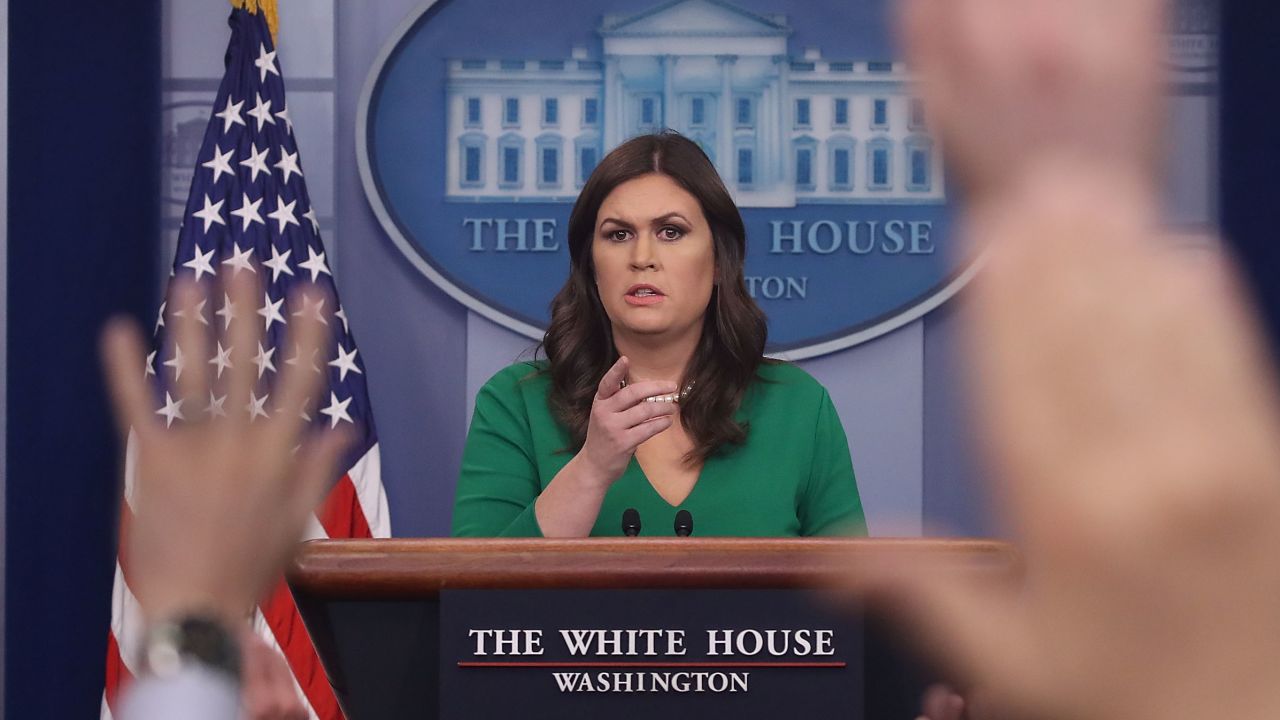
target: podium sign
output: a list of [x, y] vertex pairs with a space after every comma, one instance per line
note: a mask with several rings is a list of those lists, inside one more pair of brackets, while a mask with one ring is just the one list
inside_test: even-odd
[[441, 719], [446, 720], [587, 717], [693, 717], [776, 718], [799, 712], [804, 717], [864, 718], [862, 626], [851, 608], [824, 604], [812, 593], [790, 590], [549, 590], [519, 591], [447, 590], [441, 593]]
[[855, 572], [862, 558], [893, 553], [893, 562], [943, 561], [1005, 579], [1017, 566], [1012, 551], [1001, 543], [969, 540], [623, 539], [573, 540], [328, 540], [307, 542], [287, 575], [293, 595], [348, 720], [399, 718], [728, 717], [816, 717], [867, 718], [916, 717], [925, 680], [903, 658], [900, 642], [847, 604], [824, 603], [821, 592]]

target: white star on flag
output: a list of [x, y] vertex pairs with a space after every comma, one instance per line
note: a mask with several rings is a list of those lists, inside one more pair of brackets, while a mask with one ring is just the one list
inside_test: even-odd
[[361, 370], [355, 365], [355, 358], [359, 350], [353, 347], [348, 355], [340, 344], [337, 348], [338, 355], [336, 359], [328, 363], [328, 365], [339, 369], [340, 373], [339, 381], [345, 381], [348, 371], [363, 374]]
[[258, 370], [258, 378], [261, 379], [264, 373], [268, 370], [272, 372], [277, 372], [272, 359], [275, 351], [274, 347], [269, 350], [264, 350], [262, 344], [258, 342], [258, 352], [253, 361]]
[[350, 334], [347, 316], [345, 315], [345, 307], [339, 306], [339, 309], [333, 314], [338, 318], [342, 320], [345, 333]]
[[246, 113], [258, 121], [258, 131], [261, 132], [265, 124], [275, 124], [275, 120], [270, 111], [272, 102], [269, 100], [264, 101], [259, 93], [255, 93], [256, 100], [256, 104], [254, 108], [250, 110]]
[[204, 410], [211, 418], [224, 417], [228, 417], [223, 406], [227, 398], [226, 394], [220, 397], [215, 396], [212, 390], [209, 392], [210, 400], [208, 405]]
[[175, 419], [181, 420], [185, 420], [181, 410], [181, 405], [185, 401], [181, 399], [174, 401], [169, 392], [165, 391], [165, 405], [156, 411], [156, 414], [166, 417], [166, 427], [171, 427], [172, 423]]
[[293, 133], [293, 127], [292, 122], [288, 114], [287, 106], [275, 113], [275, 117], [285, 124], [288, 132], [291, 136]]
[[173, 358], [163, 363], [164, 366], [172, 368], [174, 372], [174, 381], [180, 379], [183, 370], [185, 366], [185, 357], [180, 347], [175, 344]]
[[237, 210], [232, 210], [230, 215], [242, 218], [242, 232], [247, 231], [253, 222], [266, 225], [259, 212], [258, 207], [262, 203], [263, 198], [251, 202], [247, 192], [242, 192], [242, 204]]
[[214, 314], [224, 318], [224, 329], [228, 329], [235, 316], [235, 305], [230, 299], [229, 295], [224, 292], [224, 305], [218, 310]]
[[309, 221], [312, 227], [314, 232], [318, 234], [320, 232], [320, 228], [317, 215], [314, 207], [309, 207], [307, 211], [302, 216]]
[[307, 270], [311, 273], [311, 280], [314, 284], [320, 274], [327, 274], [332, 275], [326, 264], [324, 252], [316, 252], [314, 248], [307, 246], [309, 256], [306, 261], [298, 263], [298, 267]]
[[[207, 326], [209, 324], [203, 312], [207, 304], [208, 300], [201, 300], [195, 307], [191, 309], [195, 318], [203, 325]], [[184, 318], [188, 317], [187, 313], [187, 309], [181, 309], [173, 312], [174, 317]]]
[[270, 396], [270, 392], [266, 394], [260, 399], [256, 396], [256, 392], [251, 391], [251, 400], [246, 406], [246, 411], [250, 413], [250, 422], [254, 421], [259, 417], [267, 418], [269, 416], [265, 409], [265, 405]]
[[277, 209], [267, 215], [268, 217], [278, 222], [278, 233], [283, 234], [285, 228], [288, 224], [299, 225], [294, 213], [294, 208], [298, 200], [295, 200], [284, 204], [282, 196], [277, 195]]
[[280, 169], [285, 183], [289, 181], [291, 174], [296, 174], [303, 176], [298, 164], [298, 152], [288, 153], [282, 146], [280, 149], [280, 160], [273, 166]]
[[206, 253], [202, 253], [199, 245], [196, 245], [193, 258], [182, 265], [195, 271], [195, 280], [199, 281], [205, 273], [217, 276], [211, 264], [211, 259], [216, 249], [211, 249]]
[[223, 348], [222, 344], [219, 340], [217, 343], [217, 351], [215, 357], [209, 360], [210, 364], [216, 365], [217, 369], [216, 377], [220, 379], [225, 369], [234, 368], [231, 358], [233, 347]]
[[264, 306], [258, 310], [258, 314], [262, 316], [265, 322], [264, 332], [269, 332], [273, 322], [277, 322], [287, 326], [287, 322], [279, 311], [284, 302], [283, 298], [273, 303], [270, 299], [269, 293], [264, 293]]
[[221, 118], [224, 124], [223, 129], [223, 134], [227, 133], [233, 124], [246, 125], [241, 116], [241, 109], [244, 104], [244, 100], [233, 104], [229, 95], [224, 110], [214, 115]]
[[199, 211], [192, 213], [193, 216], [204, 221], [204, 226], [203, 231], [207, 233], [211, 225], [215, 223], [220, 224], [225, 226], [225, 221], [221, 215], [221, 210], [224, 200], [220, 200], [216, 203], [212, 203], [207, 193], [204, 197], [204, 207]]
[[254, 251], [252, 245], [248, 248], [241, 250], [238, 245], [234, 245], [235, 250], [230, 258], [222, 261], [222, 265], [231, 265], [234, 269], [232, 275], [233, 279], [242, 268], [256, 274], [256, 270], [250, 261]]
[[251, 168], [251, 182], [256, 182], [259, 173], [270, 173], [266, 160], [270, 149], [269, 145], [259, 152], [255, 143], [250, 150], [249, 159], [240, 161], [240, 165]]
[[276, 51], [267, 51], [265, 45], [260, 43], [260, 48], [259, 57], [254, 61], [254, 65], [260, 70], [260, 82], [265, 82], [266, 77], [269, 73], [279, 76], [280, 74], [275, 65]]
[[327, 300], [322, 297], [317, 301], [313, 302], [310, 296], [304, 294], [301, 299], [302, 303], [302, 308], [292, 313], [291, 317], [298, 317], [309, 316], [313, 317], [323, 325], [328, 325], [327, 319], [323, 315], [322, 310]]
[[336, 428], [340, 421], [345, 421], [349, 423], [354, 423], [347, 411], [347, 407], [353, 399], [350, 397], [340, 402], [337, 397], [336, 393], [330, 391], [331, 400], [328, 406], [320, 410], [320, 413], [329, 416], [331, 420], [331, 429]]
[[234, 176], [234, 172], [229, 162], [235, 151], [234, 147], [223, 154], [219, 146], [215, 146], [214, 153], [210, 160], [202, 164], [202, 167], [211, 169], [213, 173], [213, 182], [217, 182], [222, 173]]
[[292, 269], [288, 264], [288, 260], [293, 250], [286, 250], [282, 255], [273, 243], [271, 247], [272, 256], [270, 260], [263, 261], [263, 266], [272, 270], [272, 283], [278, 282], [280, 274], [295, 275]]
[[[300, 347], [296, 343], [293, 357], [285, 360], [286, 365], [295, 366], [300, 362]], [[317, 373], [321, 372], [320, 367], [315, 363], [315, 359], [318, 354], [318, 349], [313, 348], [308, 363], [311, 369]]]

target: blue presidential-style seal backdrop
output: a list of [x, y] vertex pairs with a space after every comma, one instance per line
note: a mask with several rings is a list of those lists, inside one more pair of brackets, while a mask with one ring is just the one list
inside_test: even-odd
[[549, 302], [567, 274], [566, 220], [581, 183], [604, 154], [629, 137], [670, 127], [696, 140], [713, 160], [742, 210], [748, 231], [747, 285], [770, 319], [770, 350], [798, 359], [849, 347], [909, 323], [946, 300], [969, 278], [974, 264], [950, 245], [946, 180], [939, 149], [924, 127], [928, 109], [912, 96], [906, 67], [893, 52], [884, 0], [669, 0], [547, 0], [536, 3], [439, 0], [409, 16], [385, 47], [363, 91], [357, 131], [359, 165], [369, 200], [383, 227], [413, 265], [462, 304], [509, 328], [540, 339]]

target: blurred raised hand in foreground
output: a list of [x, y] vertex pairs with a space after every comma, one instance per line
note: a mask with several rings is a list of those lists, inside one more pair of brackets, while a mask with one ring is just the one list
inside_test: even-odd
[[1162, 1], [1144, 0], [906, 0], [903, 32], [936, 128], [969, 195], [963, 233], [988, 248], [986, 266], [974, 282], [966, 310], [967, 358], [979, 431], [1000, 508], [1026, 564], [1024, 582], [1016, 589], [936, 570], [885, 571], [878, 579], [888, 604], [965, 686], [977, 688], [988, 717], [1069, 719], [1280, 718], [1280, 605], [1280, 411], [1273, 365], [1229, 260], [1209, 250], [1178, 248], [1161, 236], [1158, 221]]

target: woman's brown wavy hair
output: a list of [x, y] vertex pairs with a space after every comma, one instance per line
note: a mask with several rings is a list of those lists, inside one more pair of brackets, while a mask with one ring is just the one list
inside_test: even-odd
[[672, 179], [698, 200], [713, 235], [716, 274], [700, 340], [681, 384], [694, 383], [694, 390], [680, 408], [681, 421], [695, 443], [685, 462], [701, 462], [724, 446], [744, 443], [748, 428], [733, 418], [762, 361], [767, 337], [766, 317], [748, 293], [744, 278], [745, 228], [741, 215], [710, 160], [697, 144], [673, 131], [632, 138], [609, 153], [588, 178], [573, 208], [567, 227], [571, 274], [551, 303], [551, 320], [542, 345], [548, 359], [552, 386], [549, 404], [571, 433], [575, 449], [583, 444], [599, 380], [618, 358], [609, 321], [596, 288], [592, 248], [599, 209], [606, 197], [621, 183], [656, 172]]

